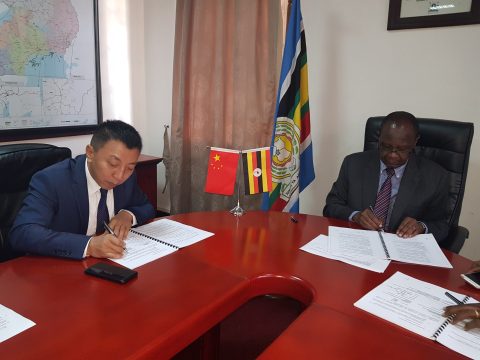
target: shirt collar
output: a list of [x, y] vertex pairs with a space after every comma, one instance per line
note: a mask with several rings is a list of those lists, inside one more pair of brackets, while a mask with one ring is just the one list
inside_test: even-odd
[[86, 159], [85, 164], [85, 171], [87, 183], [88, 193], [89, 197], [90, 196], [95, 193], [99, 191], [101, 187], [98, 184], [94, 179], [91, 174], [87, 165], [88, 159]]
[[[400, 167], [394, 168], [396, 178], [400, 178], [402, 177], [405, 170], [406, 166], [408, 163], [408, 161]], [[384, 170], [388, 167], [382, 162], [384, 161], [380, 160], [380, 174], [382, 174]]]

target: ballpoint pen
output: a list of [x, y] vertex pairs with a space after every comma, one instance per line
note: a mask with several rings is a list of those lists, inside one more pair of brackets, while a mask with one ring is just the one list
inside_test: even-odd
[[457, 304], [460, 305], [464, 304], [463, 303], [451, 294], [449, 292], [445, 292], [445, 295], [448, 297]]
[[117, 236], [107, 223], [104, 221], [103, 225], [104, 225], [105, 230], [110, 234], [114, 235], [116, 238]]
[[[104, 220], [103, 226], [104, 224], [104, 227], [108, 233], [114, 235], [116, 238], [117, 236], [107, 223]], [[124, 252], [125, 251], [127, 250], [126, 247], [123, 247]]]
[[[382, 223], [379, 227], [380, 228], [376, 231], [383, 232], [384, 232], [384, 231]], [[373, 213], [374, 213], [374, 209], [370, 204], [369, 208], [372, 212]]]

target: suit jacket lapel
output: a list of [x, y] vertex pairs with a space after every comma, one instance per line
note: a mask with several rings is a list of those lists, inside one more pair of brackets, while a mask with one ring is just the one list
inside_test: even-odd
[[405, 214], [405, 210], [409, 204], [413, 201], [412, 196], [416, 193], [414, 190], [417, 186], [419, 180], [418, 175], [418, 168], [416, 156], [412, 155], [408, 162], [401, 180], [400, 186], [395, 202], [390, 219], [390, 228], [395, 229], [401, 224], [399, 223], [403, 220], [400, 215]]
[[73, 173], [73, 183], [72, 187], [74, 192], [74, 196], [76, 204], [78, 210], [78, 214], [80, 222], [81, 232], [86, 233], [88, 225], [89, 208], [88, 191], [86, 176], [85, 171], [85, 166], [86, 156], [82, 155], [76, 158], [72, 169]]
[[380, 167], [379, 153], [375, 151], [373, 156], [364, 164], [363, 174], [362, 178], [364, 190], [363, 191], [363, 205], [362, 203], [364, 209], [375, 205], [379, 181]]

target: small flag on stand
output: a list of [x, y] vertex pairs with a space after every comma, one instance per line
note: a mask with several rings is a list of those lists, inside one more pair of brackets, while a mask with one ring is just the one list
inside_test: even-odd
[[242, 155], [244, 178], [245, 195], [249, 195], [271, 191], [272, 187], [271, 166], [271, 161], [270, 148], [266, 147], [264, 148], [260, 148], [242, 151]]
[[226, 195], [233, 195], [239, 156], [239, 152], [234, 150], [211, 147], [208, 166], [206, 183], [205, 188], [205, 192]]

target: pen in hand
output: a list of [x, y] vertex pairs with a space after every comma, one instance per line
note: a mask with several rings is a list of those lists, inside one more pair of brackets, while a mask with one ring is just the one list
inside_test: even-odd
[[[110, 234], [114, 235], [116, 238], [117, 236], [107, 223], [104, 221], [103, 225], [104, 225], [105, 230]], [[124, 246], [123, 249], [124, 250], [126, 251], [126, 249]]]
[[[384, 232], [383, 225], [384, 224], [380, 224], [379, 227], [380, 228], [376, 231]], [[373, 214], [375, 214], [374, 211], [374, 209], [370, 204], [369, 208]]]

